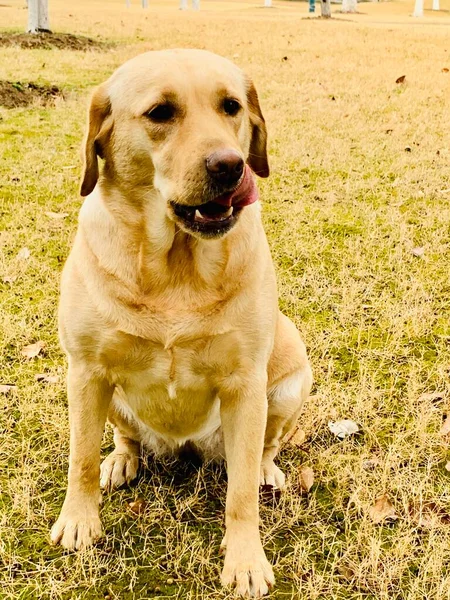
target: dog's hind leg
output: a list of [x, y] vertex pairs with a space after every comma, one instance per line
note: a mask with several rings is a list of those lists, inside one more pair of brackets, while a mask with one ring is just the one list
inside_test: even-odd
[[285, 486], [285, 477], [282, 471], [275, 465], [274, 460], [278, 452], [282, 439], [295, 425], [300, 413], [304, 401], [309, 395], [312, 384], [312, 373], [307, 356], [305, 346], [294, 324], [284, 315], [280, 311], [277, 326], [274, 348], [268, 366], [268, 415], [260, 477], [260, 485], [269, 485], [280, 488]]

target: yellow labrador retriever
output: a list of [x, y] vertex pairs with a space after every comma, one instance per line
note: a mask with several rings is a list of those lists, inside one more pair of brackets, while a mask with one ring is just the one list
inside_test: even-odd
[[[204, 50], [172, 50], [146, 53], [127, 62], [92, 94], [81, 194], [87, 197], [81, 210], [77, 235], [63, 274], [59, 316], [61, 340], [69, 360], [68, 389], [70, 423], [70, 459], [68, 489], [61, 513], [51, 532], [51, 539], [69, 549], [81, 549], [91, 544], [102, 535], [99, 513], [100, 487], [112, 489], [136, 478], [141, 446], [157, 453], [175, 452], [189, 441], [209, 457], [221, 455], [226, 458], [228, 481], [222, 584], [235, 586], [237, 595], [261, 597], [275, 581], [259, 537], [258, 484], [284, 487], [284, 475], [274, 462], [282, 438], [293, 426], [313, 381], [304, 345], [293, 323], [278, 310], [274, 268], [262, 224], [254, 174], [267, 178], [266, 129], [254, 86], [238, 67], [227, 60]], [[100, 464], [100, 447], [106, 419], [114, 426], [115, 450]], [[105, 160], [99, 176], [98, 157]]]

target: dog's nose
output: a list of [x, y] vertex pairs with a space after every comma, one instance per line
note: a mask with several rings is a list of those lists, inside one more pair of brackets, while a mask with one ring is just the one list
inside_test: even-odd
[[214, 152], [206, 160], [206, 168], [210, 176], [220, 183], [232, 185], [238, 182], [242, 175], [244, 168], [244, 161], [237, 151], [230, 149], [225, 149]]

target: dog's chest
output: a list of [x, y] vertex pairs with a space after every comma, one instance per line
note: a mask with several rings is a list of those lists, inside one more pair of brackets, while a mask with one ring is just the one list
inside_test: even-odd
[[236, 341], [232, 342], [233, 335], [206, 337], [177, 344], [167, 348], [158, 343], [129, 336], [110, 349], [109, 363], [115, 363], [111, 370], [111, 377], [116, 386], [115, 405], [128, 419], [132, 418], [141, 430], [148, 428], [167, 440], [183, 441], [201, 439], [219, 427], [220, 421], [217, 393], [217, 382], [227, 369], [232, 369], [231, 346], [236, 353]]

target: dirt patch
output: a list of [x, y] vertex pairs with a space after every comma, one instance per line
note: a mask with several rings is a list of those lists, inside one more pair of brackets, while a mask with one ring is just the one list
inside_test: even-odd
[[0, 105], [8, 109], [28, 106], [36, 103], [42, 105], [46, 105], [53, 104], [56, 98], [64, 98], [62, 91], [56, 86], [48, 86], [31, 83], [15, 82], [0, 80]]
[[55, 48], [60, 49], [79, 50], [83, 51], [105, 49], [113, 44], [92, 39], [92, 38], [65, 33], [40, 33], [36, 34], [24, 33], [4, 33], [0, 35], [0, 47], [7, 47], [16, 46], [26, 49], [51, 49]]

